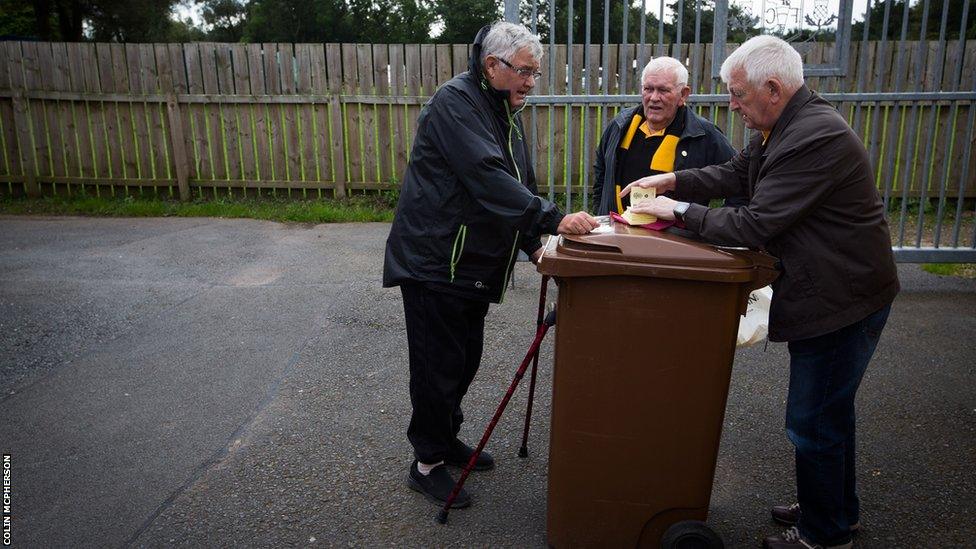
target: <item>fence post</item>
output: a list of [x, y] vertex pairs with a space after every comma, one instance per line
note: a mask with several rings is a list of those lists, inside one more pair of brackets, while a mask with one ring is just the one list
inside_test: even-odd
[[343, 111], [339, 95], [337, 91], [331, 91], [329, 101], [332, 142], [335, 179], [335, 192], [337, 196], [344, 198], [347, 196], [346, 178], [346, 169], [344, 156], [345, 152], [343, 136], [343, 120], [342, 115]]
[[25, 96], [25, 90], [14, 90], [11, 97], [12, 102], [15, 126], [17, 129], [22, 170], [24, 174], [24, 187], [26, 194], [30, 197], [40, 197], [40, 187], [37, 181], [37, 175], [30, 117], [27, 113], [28, 109], [28, 101]]
[[512, 23], [519, 23], [519, 0], [505, 0], [504, 5], [504, 21]]
[[172, 152], [173, 151], [179, 191], [181, 200], [186, 201], [190, 199], [190, 192], [188, 182], [188, 170], [182, 119], [179, 104], [174, 93], [167, 94], [167, 107], [169, 134]]

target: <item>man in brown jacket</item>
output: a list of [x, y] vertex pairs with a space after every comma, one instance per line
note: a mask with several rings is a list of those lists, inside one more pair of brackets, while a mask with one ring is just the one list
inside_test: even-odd
[[[833, 106], [803, 85], [802, 58], [788, 43], [769, 35], [749, 39], [725, 60], [720, 73], [730, 92], [730, 108], [741, 115], [746, 126], [757, 131], [746, 148], [725, 164], [651, 176], [633, 182], [620, 193], [625, 196], [635, 186], [673, 192], [678, 201], [661, 196], [633, 210], [668, 220], [681, 218], [687, 227], [713, 243], [761, 248], [778, 257], [783, 271], [773, 287], [769, 332], [771, 341], [789, 341], [790, 375], [786, 416], [787, 435], [795, 447], [797, 504], [772, 508], [773, 519], [792, 528], [765, 540], [764, 548], [850, 547], [852, 534], [859, 526], [859, 504], [855, 483], [855, 395], [899, 288], [887, 224], [865, 147]], [[698, 197], [725, 197], [747, 194], [751, 202], [740, 208], [710, 208], [693, 203]]]

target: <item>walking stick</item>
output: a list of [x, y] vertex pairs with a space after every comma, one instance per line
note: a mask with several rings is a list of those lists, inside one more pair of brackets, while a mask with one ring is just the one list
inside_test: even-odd
[[[533, 360], [530, 379], [530, 383], [522, 442], [518, 453], [519, 457], [524, 458], [528, 456], [527, 447], [527, 441], [529, 432], [537, 374], [538, 358], [537, 352]], [[543, 274], [541, 283], [540, 294], [537, 317], [537, 330], [543, 324], [546, 299], [547, 288], [549, 276]]]
[[524, 375], [530, 361], [538, 354], [541, 343], [547, 331], [556, 321], [556, 313], [554, 309], [546, 317], [543, 323], [538, 327], [536, 335], [528, 351], [506, 393], [495, 412], [475, 450], [472, 454], [448, 498], [437, 516], [438, 523], [446, 524], [449, 511], [453, 503], [464, 484], [476, 461], [486, 444], [518, 384]]

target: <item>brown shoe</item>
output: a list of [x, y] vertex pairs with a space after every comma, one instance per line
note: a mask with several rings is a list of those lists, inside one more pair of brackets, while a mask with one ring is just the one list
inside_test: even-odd
[[799, 533], [798, 529], [794, 526], [779, 535], [767, 537], [764, 541], [763, 546], [764, 549], [848, 549], [852, 548], [852, 542], [848, 542], [844, 544], [832, 546], [824, 546], [802, 538]]
[[[787, 526], [795, 526], [798, 522], [801, 514], [799, 502], [786, 506], [773, 506], [771, 509], [771, 518], [777, 523]], [[854, 533], [860, 529], [860, 523], [857, 522], [849, 526], [851, 532]]]

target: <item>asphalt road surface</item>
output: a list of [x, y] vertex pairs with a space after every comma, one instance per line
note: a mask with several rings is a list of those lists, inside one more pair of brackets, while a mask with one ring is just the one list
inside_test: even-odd
[[[546, 469], [553, 337], [543, 344], [529, 459], [516, 458], [528, 385], [520, 387], [488, 446], [499, 461], [494, 471], [472, 474], [467, 484], [475, 505], [452, 512], [448, 525], [434, 523], [437, 508], [404, 485], [411, 452], [404, 434], [409, 415], [405, 337], [399, 291], [380, 287], [381, 265], [388, 224], [300, 225], [249, 220], [44, 218], [0, 216], [0, 451], [10, 455], [11, 542], [17, 547], [92, 546], [385, 546], [542, 547], [546, 546]], [[859, 463], [863, 529], [856, 547], [967, 547], [976, 536], [976, 281], [929, 275], [913, 265], [900, 265], [903, 288], [859, 393]], [[754, 547], [779, 529], [769, 521], [768, 506], [793, 501], [792, 451], [783, 430], [787, 368], [785, 344], [740, 349], [736, 356], [708, 522], [731, 547]], [[533, 337], [539, 280], [532, 265], [518, 264], [513, 291], [489, 313], [483, 366], [465, 401], [464, 439], [477, 441]]]

